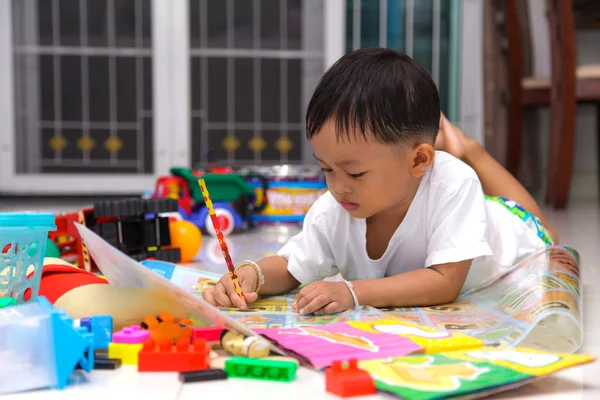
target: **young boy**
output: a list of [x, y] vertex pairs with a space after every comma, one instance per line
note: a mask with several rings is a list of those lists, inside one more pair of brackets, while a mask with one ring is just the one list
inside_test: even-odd
[[[204, 299], [216, 306], [245, 308], [260, 295], [275, 295], [288, 292], [301, 285], [306, 285], [299, 293], [294, 308], [302, 315], [341, 312], [357, 306], [390, 307], [428, 306], [453, 302], [462, 291], [477, 289], [496, 279], [519, 261], [552, 243], [550, 228], [534, 200], [521, 185], [476, 142], [468, 137], [441, 114], [438, 90], [429, 73], [411, 58], [388, 49], [375, 48], [358, 50], [344, 56], [324, 74], [311, 99], [306, 114], [307, 134], [316, 158], [325, 174], [329, 191], [318, 199], [307, 214], [302, 231], [283, 246], [278, 255], [255, 262], [247, 261], [238, 268], [239, 282], [245, 294], [245, 303], [236, 293], [229, 275], [224, 275], [214, 288], [203, 292]], [[336, 281], [323, 281], [339, 273], [344, 279]]]

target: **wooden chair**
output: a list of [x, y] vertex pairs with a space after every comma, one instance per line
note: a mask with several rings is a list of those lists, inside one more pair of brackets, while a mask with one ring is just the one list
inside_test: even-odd
[[[572, 172], [575, 132], [575, 117], [577, 104], [590, 103], [596, 105], [598, 120], [598, 134], [600, 142], [600, 65], [586, 65], [576, 66], [575, 29], [574, 24], [572, 0], [546, 0], [549, 29], [552, 73], [550, 77], [526, 76], [522, 73], [523, 44], [517, 2], [523, 0], [506, 0], [505, 6], [508, 43], [509, 75], [509, 101], [508, 114], [509, 126], [506, 163], [507, 168], [513, 175], [518, 176], [522, 153], [524, 109], [543, 106], [550, 106], [550, 131], [549, 152], [547, 173], [546, 202], [557, 208], [564, 208], [567, 203]], [[597, 150], [600, 154], [600, 143]]]

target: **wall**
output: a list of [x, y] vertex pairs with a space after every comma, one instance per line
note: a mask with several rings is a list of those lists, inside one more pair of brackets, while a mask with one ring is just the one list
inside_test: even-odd
[[461, 66], [460, 101], [460, 127], [478, 142], [483, 143], [484, 136], [483, 73], [483, 2], [479, 0], [462, 0], [461, 27], [460, 62]]
[[[575, 185], [578, 177], [597, 173], [598, 155], [597, 151], [598, 130], [594, 106], [578, 106], [576, 124], [576, 147], [574, 159]], [[534, 55], [534, 73], [539, 76], [543, 75], [548, 76], [550, 72], [550, 52], [547, 20], [545, 14], [545, 6], [546, 0], [529, 0], [529, 8], [531, 20]], [[577, 32], [576, 40], [577, 48], [577, 64], [600, 63], [600, 51], [598, 51], [598, 43], [600, 39], [600, 30], [594, 31], [583, 31]], [[549, 127], [549, 114], [547, 109], [537, 111], [540, 130], [538, 133], [542, 151], [542, 165], [545, 170]], [[590, 184], [595, 185], [595, 179], [590, 180]], [[580, 186], [575, 186], [577, 190]]]

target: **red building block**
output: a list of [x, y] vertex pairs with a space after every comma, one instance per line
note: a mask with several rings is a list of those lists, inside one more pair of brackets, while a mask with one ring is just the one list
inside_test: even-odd
[[194, 341], [199, 338], [203, 338], [207, 341], [219, 341], [221, 333], [223, 330], [223, 328], [215, 327], [202, 327], [198, 328], [193, 328], [192, 336]]
[[180, 338], [174, 346], [171, 339], [164, 339], [157, 343], [153, 338], [146, 341], [138, 356], [138, 371], [143, 372], [178, 372], [204, 370], [208, 367], [210, 349], [206, 344], [205, 340], [199, 339], [191, 346], [189, 338]]
[[341, 361], [334, 361], [331, 367], [325, 370], [326, 386], [326, 391], [342, 397], [350, 397], [375, 394], [376, 392], [374, 381], [368, 373], [358, 368], [356, 359], [351, 359], [348, 363], [347, 367], [343, 369]]

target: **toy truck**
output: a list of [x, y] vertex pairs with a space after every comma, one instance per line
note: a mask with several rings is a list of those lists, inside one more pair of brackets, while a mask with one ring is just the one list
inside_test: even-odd
[[[218, 218], [223, 235], [227, 235], [238, 229], [246, 229], [248, 215], [261, 212], [266, 206], [267, 199], [264, 195], [258, 201], [254, 189], [241, 175], [234, 173], [203, 173], [191, 169], [175, 167], [170, 170], [172, 176], [161, 177], [157, 180], [154, 191], [150, 197], [155, 199], [160, 198], [169, 198], [178, 200], [179, 212], [184, 219], [192, 222], [201, 229], [214, 236], [212, 224], [198, 182], [201, 176], [205, 180]], [[264, 192], [268, 189], [268, 180], [262, 179]]]
[[112, 245], [131, 257], [139, 261], [150, 258], [176, 263], [181, 259], [179, 248], [171, 248], [171, 242], [169, 228], [169, 217], [162, 214], [178, 211], [178, 201], [171, 199], [133, 199], [95, 202], [92, 208], [86, 209], [76, 212], [59, 215], [55, 218], [57, 230], [49, 233], [49, 237], [57, 244], [62, 258], [66, 260], [75, 259], [79, 267], [88, 271], [96, 270], [97, 268], [89, 256], [85, 244], [80, 237], [74, 224], [76, 222], [88, 227]]

